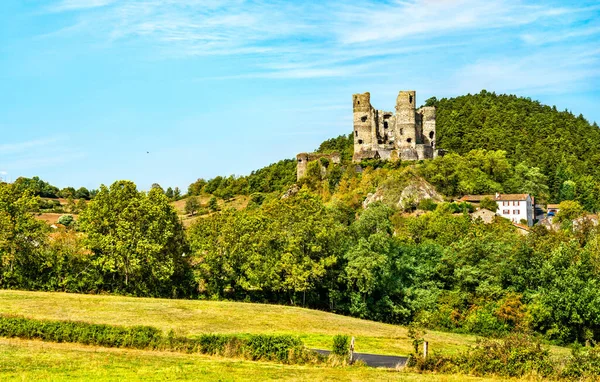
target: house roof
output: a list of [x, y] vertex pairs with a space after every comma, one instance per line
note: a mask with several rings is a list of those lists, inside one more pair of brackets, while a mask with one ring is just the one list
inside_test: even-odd
[[494, 200], [508, 201], [519, 200], [519, 201], [526, 200], [529, 195], [527, 194], [501, 194]]
[[485, 198], [495, 199], [495, 195], [465, 195], [459, 200], [464, 201], [471, 201], [478, 202]]
[[526, 200], [529, 195], [527, 194], [499, 194], [497, 195], [467, 195], [463, 196], [460, 200], [462, 201], [466, 201], [479, 202], [486, 197], [498, 201], [522, 201]]

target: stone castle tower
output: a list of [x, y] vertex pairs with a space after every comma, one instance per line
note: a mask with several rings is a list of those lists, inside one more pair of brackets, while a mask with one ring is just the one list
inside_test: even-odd
[[359, 162], [364, 159], [403, 160], [413, 160], [428, 159], [437, 156], [437, 151], [435, 147], [436, 130], [435, 125], [435, 107], [422, 107], [416, 110], [416, 91], [400, 91], [396, 100], [395, 113], [374, 109], [370, 102], [370, 93], [353, 94], [354, 149], [353, 162]]

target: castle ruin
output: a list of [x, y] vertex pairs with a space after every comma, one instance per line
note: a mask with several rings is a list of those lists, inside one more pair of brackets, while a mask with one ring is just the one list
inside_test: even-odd
[[[436, 108], [426, 106], [416, 109], [416, 91], [410, 90], [408, 91], [400, 91], [396, 100], [395, 112], [374, 109], [370, 102], [370, 93], [353, 94], [353, 128], [354, 145], [353, 162], [358, 163], [365, 159], [398, 160], [411, 161], [415, 160], [430, 159], [438, 156], [438, 152], [435, 148], [436, 130]], [[325, 157], [335, 163], [340, 163], [340, 157], [338, 153], [330, 154], [302, 153], [297, 155], [297, 180], [304, 176], [309, 162]]]
[[400, 91], [396, 100], [395, 114], [392, 112], [374, 109], [370, 102], [370, 93], [353, 94], [354, 148], [353, 162], [359, 162], [364, 159], [401, 160], [415, 160], [428, 159], [437, 156], [435, 148], [436, 129], [435, 114], [435, 107], [422, 107], [415, 110], [416, 96], [416, 91]]

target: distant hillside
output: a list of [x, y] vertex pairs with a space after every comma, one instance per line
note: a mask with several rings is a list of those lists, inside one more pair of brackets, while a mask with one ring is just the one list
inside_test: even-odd
[[547, 177], [552, 199], [558, 200], [562, 184], [566, 181], [575, 181], [581, 189], [588, 180], [581, 178], [587, 175], [591, 175], [598, 179], [600, 172], [600, 130], [597, 124], [588, 122], [582, 115], [576, 116], [567, 111], [558, 111], [556, 107], [543, 105], [537, 101], [512, 95], [499, 95], [482, 90], [482, 93], [438, 100], [429, 100], [428, 104], [437, 106], [437, 119], [438, 147], [463, 155], [473, 149], [502, 150], [507, 152], [507, 158], [516, 164], [523, 162], [531, 167], [539, 167]]

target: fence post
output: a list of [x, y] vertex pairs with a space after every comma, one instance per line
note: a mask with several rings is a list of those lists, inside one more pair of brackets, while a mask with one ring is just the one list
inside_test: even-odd
[[425, 358], [426, 359], [428, 355], [428, 341], [424, 341], [423, 344], [423, 358]]
[[355, 339], [356, 338], [352, 337], [350, 345], [350, 357], [349, 361], [351, 365], [352, 364], [354, 359], [353, 359], [355, 344]]

